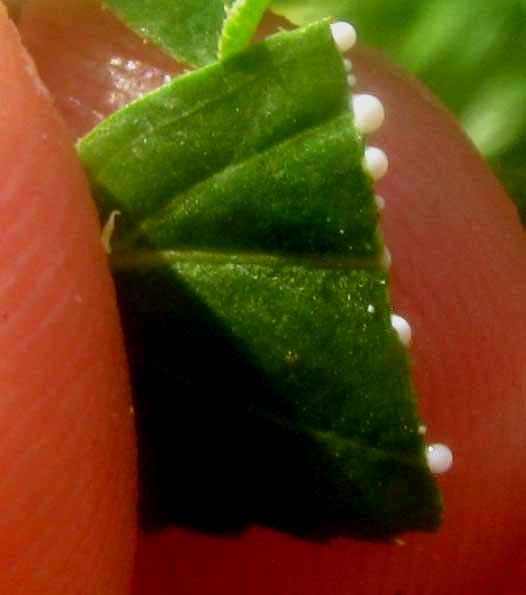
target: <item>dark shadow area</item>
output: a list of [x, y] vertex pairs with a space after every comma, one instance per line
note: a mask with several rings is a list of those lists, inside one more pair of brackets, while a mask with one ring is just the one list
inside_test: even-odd
[[135, 394], [140, 466], [140, 515], [142, 527], [153, 531], [174, 524], [214, 533], [237, 534], [251, 524], [260, 524], [319, 541], [339, 534], [368, 539], [384, 539], [412, 526], [426, 530], [428, 521], [415, 503], [421, 496], [417, 490], [430, 490], [426, 478], [410, 466], [390, 461], [386, 471], [379, 462], [371, 472], [379, 475], [367, 480], [374, 485], [383, 481], [382, 477], [397, 477], [395, 482], [380, 488], [378, 498], [388, 504], [384, 511], [375, 498], [363, 493], [360, 481], [349, 477], [344, 456], [336, 456], [311, 434], [293, 429], [290, 420], [297, 426], [297, 415], [280, 395], [280, 387], [264, 375], [247, 355], [247, 350], [173, 272], [153, 269], [139, 272], [119, 272], [115, 275], [130, 361]]

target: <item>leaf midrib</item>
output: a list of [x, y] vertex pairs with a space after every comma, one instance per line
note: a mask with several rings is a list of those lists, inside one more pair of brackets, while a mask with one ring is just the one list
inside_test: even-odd
[[244, 252], [235, 251], [230, 252], [194, 250], [189, 248], [185, 249], [122, 251], [115, 251], [111, 257], [111, 266], [114, 271], [152, 268], [164, 265], [191, 264], [196, 265], [241, 265], [267, 267], [295, 267], [316, 270], [382, 270], [381, 258], [368, 257], [343, 256], [339, 254], [328, 254], [321, 256], [308, 256], [286, 253]]

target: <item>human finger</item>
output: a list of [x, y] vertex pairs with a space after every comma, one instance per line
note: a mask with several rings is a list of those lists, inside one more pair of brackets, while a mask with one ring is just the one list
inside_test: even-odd
[[0, 491], [1, 522], [0, 592], [9, 594], [86, 593], [128, 594], [135, 539], [135, 500], [136, 488], [135, 447], [128, 377], [112, 282], [100, 242], [100, 230], [88, 187], [65, 126], [54, 109], [51, 98], [22, 45], [15, 27], [8, 21], [4, 7], [0, 3], [0, 79], [3, 83], [0, 104], [0, 220], [2, 224], [0, 263]]

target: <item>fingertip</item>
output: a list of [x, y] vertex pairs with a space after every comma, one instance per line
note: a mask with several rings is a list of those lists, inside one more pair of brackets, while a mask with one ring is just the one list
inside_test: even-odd
[[0, 499], [3, 554], [0, 558], [0, 593], [128, 593], [134, 548], [136, 495], [135, 444], [126, 361], [111, 278], [100, 242], [100, 228], [84, 176], [69, 136], [14, 27], [1, 12], [0, 17], [0, 79], [4, 82], [0, 112], [0, 214], [2, 225], [0, 248], [0, 396]]
[[153, 45], [145, 43], [140, 37], [130, 30], [97, 0], [85, 0], [65, 3], [61, 0], [28, 0], [24, 5], [19, 25], [22, 37], [37, 65], [42, 77], [55, 99], [57, 107], [74, 137], [78, 138], [90, 130], [104, 118], [145, 93], [164, 84], [183, 68]]

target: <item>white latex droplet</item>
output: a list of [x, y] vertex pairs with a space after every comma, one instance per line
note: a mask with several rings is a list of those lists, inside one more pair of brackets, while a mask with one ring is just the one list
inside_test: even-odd
[[350, 23], [342, 21], [338, 21], [330, 25], [332, 36], [340, 52], [344, 53], [350, 50], [355, 44], [357, 37], [356, 31]]
[[411, 328], [408, 322], [402, 317], [393, 313], [391, 316], [391, 324], [394, 329], [397, 333], [403, 345], [407, 347], [410, 345], [411, 341], [412, 333]]
[[452, 467], [453, 461], [453, 454], [451, 450], [447, 445], [436, 443], [428, 446], [426, 450], [426, 456], [429, 468], [433, 473], [438, 474], [446, 472]]
[[356, 127], [361, 134], [366, 134], [374, 132], [378, 130], [384, 122], [385, 116], [384, 106], [378, 98], [372, 95], [366, 94], [357, 94], [352, 97], [352, 106], [354, 114]]
[[385, 209], [385, 199], [382, 197], [378, 195], [376, 195], [375, 198], [375, 200], [377, 207], [380, 211]]
[[349, 74], [352, 72], [352, 63], [350, 59], [346, 58], [343, 61], [344, 67], [346, 72]]
[[364, 166], [366, 170], [374, 180], [379, 180], [387, 173], [389, 164], [387, 156], [384, 151], [376, 147], [368, 147], [365, 149], [364, 160]]
[[353, 74], [349, 74], [347, 77], [347, 82], [350, 88], [354, 87], [357, 83], [357, 77]]
[[385, 245], [384, 247], [384, 251], [383, 256], [382, 263], [384, 267], [387, 271], [390, 270], [392, 263], [392, 258], [391, 254], [389, 250]]

